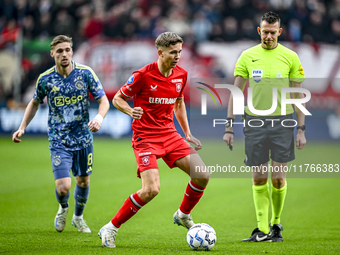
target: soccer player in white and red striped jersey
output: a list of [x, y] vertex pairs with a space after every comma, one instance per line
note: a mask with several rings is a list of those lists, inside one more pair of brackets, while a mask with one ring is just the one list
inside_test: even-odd
[[[137, 163], [137, 175], [142, 181], [142, 188], [127, 198], [119, 210], [109, 223], [102, 227], [98, 233], [102, 240], [102, 246], [111, 248], [115, 247], [115, 236], [120, 226], [137, 213], [139, 209], [154, 198], [159, 193], [160, 183], [157, 159], [161, 157], [170, 168], [178, 167], [191, 177], [186, 189], [184, 197], [180, 206], [173, 216], [174, 223], [189, 228], [194, 224], [190, 212], [199, 201], [209, 181], [209, 172], [195, 172], [195, 166], [206, 167], [197, 152], [202, 146], [201, 142], [192, 135], [189, 128], [185, 104], [183, 98], [183, 91], [187, 81], [187, 71], [177, 65], [182, 51], [182, 38], [173, 32], [165, 32], [158, 36], [155, 42], [159, 56], [157, 62], [149, 64], [134, 72], [123, 87], [118, 91], [113, 100], [113, 105], [118, 109], [133, 118], [132, 128], [133, 132], [132, 143]], [[173, 121], [173, 113], [174, 113], [185, 135], [187, 141], [178, 134]], [[133, 97], [134, 108], [130, 107], [126, 100]], [[188, 142], [195, 144], [194, 150]]]

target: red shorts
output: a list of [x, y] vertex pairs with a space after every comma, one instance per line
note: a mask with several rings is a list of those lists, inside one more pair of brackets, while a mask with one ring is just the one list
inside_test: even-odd
[[151, 169], [158, 169], [157, 159], [162, 158], [167, 165], [171, 168], [177, 167], [174, 164], [176, 160], [177, 160], [191, 154], [197, 153], [184, 138], [182, 138], [177, 132], [168, 136], [162, 136], [155, 138], [151, 138], [135, 139], [132, 143], [137, 163], [137, 175], [140, 179], [140, 173], [146, 170]]

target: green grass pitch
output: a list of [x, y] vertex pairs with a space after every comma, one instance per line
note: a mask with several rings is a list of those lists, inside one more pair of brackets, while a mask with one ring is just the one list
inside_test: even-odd
[[[88, 234], [79, 233], [70, 223], [74, 209], [73, 191], [75, 182], [72, 177], [70, 209], [65, 230], [60, 234], [54, 229], [53, 221], [58, 208], [54, 193], [54, 182], [49, 155], [47, 136], [40, 137], [24, 136], [22, 144], [13, 144], [9, 135], [0, 137], [0, 248], [0, 254], [194, 254], [186, 243], [186, 229], [172, 224], [172, 216], [179, 206], [189, 179], [184, 173], [177, 169], [170, 169], [159, 159], [161, 186], [159, 195], [135, 215], [132, 219], [122, 226], [117, 237], [117, 249], [101, 248], [101, 241], [97, 235], [98, 230], [111, 219], [127, 197], [141, 187], [141, 182], [136, 176], [136, 164], [129, 140], [115, 140], [95, 136], [94, 149], [94, 169], [91, 178], [91, 187], [90, 196], [84, 214], [92, 233]], [[250, 178], [212, 178], [206, 191], [200, 202], [192, 212], [195, 222], [204, 222], [213, 226], [217, 234], [217, 243], [210, 253], [217, 254], [340, 254], [340, 179], [313, 178], [297, 179], [292, 178], [288, 180], [288, 193], [281, 221], [283, 228], [284, 243], [241, 243], [241, 239], [249, 237], [256, 224]], [[307, 162], [315, 164], [319, 158], [328, 163], [339, 163], [340, 144], [309, 143], [303, 151], [297, 152], [296, 164]], [[225, 161], [238, 162], [241, 167], [244, 157], [244, 144], [240, 141], [234, 145], [234, 152], [225, 154]], [[204, 146], [201, 153], [204, 160]]]

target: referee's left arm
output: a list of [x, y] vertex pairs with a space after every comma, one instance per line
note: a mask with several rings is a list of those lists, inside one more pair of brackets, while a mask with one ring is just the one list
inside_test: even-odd
[[[299, 128], [297, 133], [296, 140], [296, 146], [298, 149], [302, 149], [306, 143], [305, 132], [304, 130], [300, 129]], [[297, 118], [298, 126], [302, 126], [305, 125], [305, 115], [295, 104], [294, 106]], [[297, 93], [292, 93], [294, 99], [302, 99], [305, 97], [303, 93], [299, 92]], [[292, 87], [298, 88], [302, 88], [302, 87], [301, 83], [293, 82], [292, 83]], [[305, 107], [305, 105], [303, 102], [303, 107]]]

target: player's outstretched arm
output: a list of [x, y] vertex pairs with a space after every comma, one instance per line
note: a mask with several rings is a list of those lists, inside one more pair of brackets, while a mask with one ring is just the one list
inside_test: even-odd
[[199, 139], [196, 138], [191, 134], [188, 122], [186, 109], [185, 104], [183, 99], [177, 99], [174, 107], [174, 111], [176, 118], [178, 121], [183, 131], [188, 142], [190, 142], [196, 145], [195, 150], [198, 150], [202, 148], [202, 145]]
[[27, 106], [21, 124], [19, 128], [16, 132], [13, 133], [12, 140], [13, 142], [18, 143], [22, 141], [19, 139], [24, 133], [25, 128], [26, 128], [35, 115], [38, 109], [40, 104], [36, 101], [33, 98]]
[[103, 97], [96, 101], [99, 103], [98, 113], [95, 118], [88, 123], [89, 130], [93, 132], [97, 132], [101, 127], [102, 122], [106, 115], [108, 111], [110, 106], [107, 98], [105, 94]]
[[143, 113], [143, 109], [141, 107], [137, 107], [131, 108], [127, 102], [126, 103], [127, 98], [126, 98], [122, 95], [120, 91], [118, 91], [114, 97], [112, 101], [113, 105], [119, 110], [124, 113], [130, 116], [134, 119], [141, 119]]
[[[307, 141], [306, 140], [305, 135], [305, 131], [298, 129], [298, 131], [296, 137], [296, 145], [297, 149], [303, 149]], [[305, 114], [295, 105], [294, 105], [297, 118], [298, 126], [306, 125], [305, 124]], [[294, 99], [303, 98], [304, 98], [304, 94], [302, 93], [292, 93]], [[302, 87], [301, 83], [292, 82], [292, 87], [302, 88], [300, 87]], [[302, 105], [305, 107], [305, 104]]]

